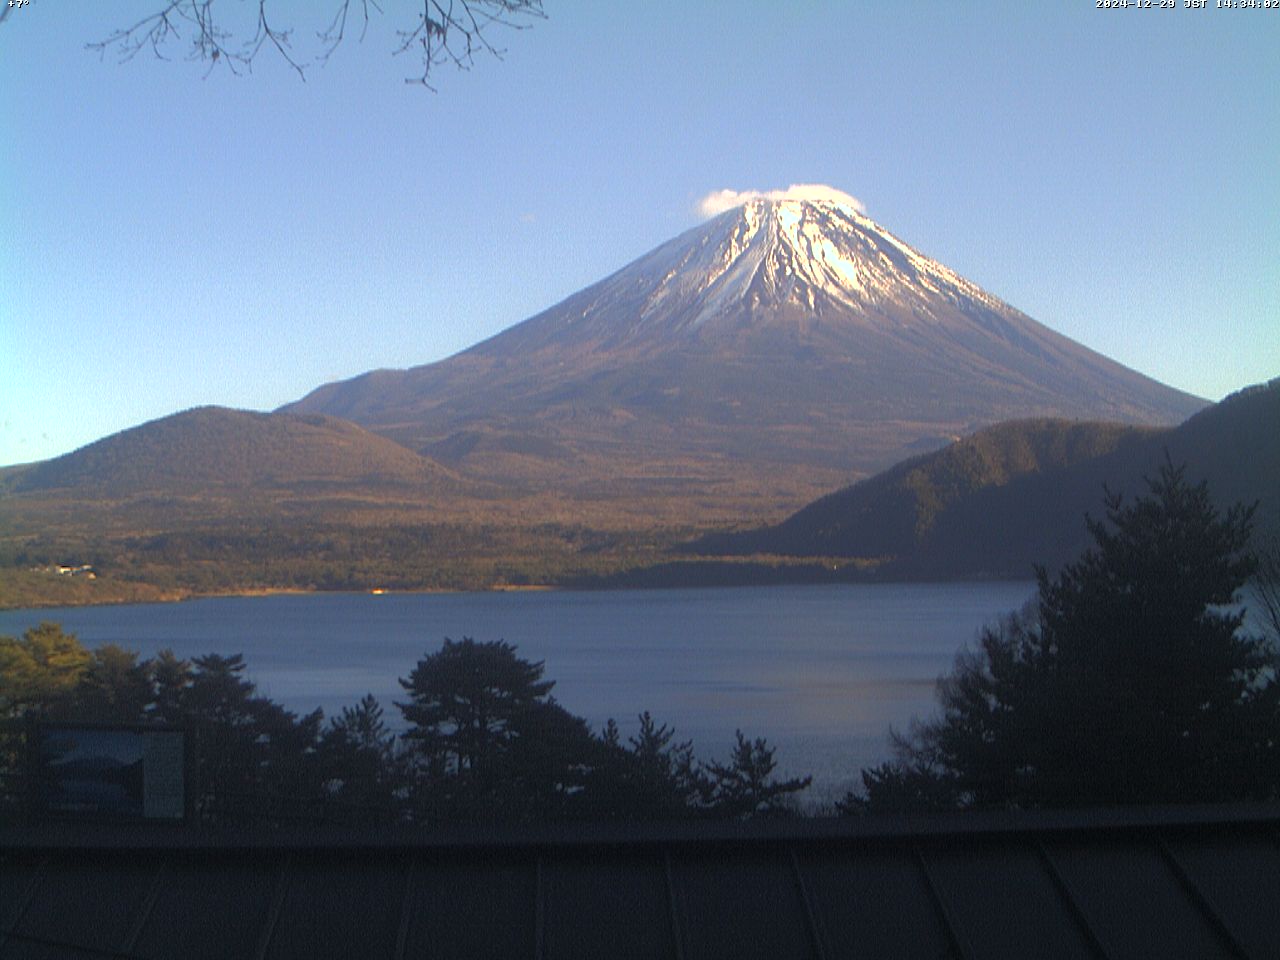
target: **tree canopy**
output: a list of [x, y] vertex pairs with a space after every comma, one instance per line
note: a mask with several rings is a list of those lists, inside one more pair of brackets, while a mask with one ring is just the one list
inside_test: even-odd
[[93, 658], [73, 634], [65, 633], [57, 623], [43, 622], [23, 632], [22, 638], [0, 637], [0, 713], [11, 717], [34, 713], [46, 713], [56, 710], [73, 696]]
[[[315, 819], [322, 821], [506, 822], [577, 819], [657, 819], [773, 815], [792, 812], [791, 797], [808, 785], [808, 778], [776, 779], [773, 747], [738, 734], [738, 746], [727, 763], [697, 761], [691, 742], [676, 740], [674, 730], [642, 713], [638, 734], [623, 741], [612, 719], [600, 734], [555, 701], [542, 663], [520, 659], [514, 644], [446, 639], [438, 651], [427, 653], [402, 683], [409, 700], [398, 705], [409, 727], [402, 734], [391, 729], [376, 698], [369, 694], [325, 723], [319, 709], [300, 717], [256, 692], [242, 655], [210, 654], [185, 660], [166, 650], [147, 660], [111, 643], [90, 651], [54, 622], [29, 628], [21, 638], [0, 637], [0, 720], [182, 726], [192, 737], [195, 813], [200, 819], [227, 822]], [[2, 786], [25, 777], [28, 723], [0, 723], [0, 818], [22, 799]]]
[[782, 781], [773, 776], [776, 768], [775, 752], [763, 738], [749, 739], [740, 730], [735, 732], [736, 744], [729, 764], [713, 762], [707, 766], [711, 784], [709, 804], [726, 816], [747, 817], [759, 815], [774, 816], [790, 812], [788, 802], [793, 794], [807, 788], [813, 779], [809, 776]]
[[982, 632], [976, 650], [965, 651], [939, 686], [940, 716], [895, 739], [896, 760], [863, 773], [867, 796], [849, 799], [850, 807], [1092, 804], [1203, 801], [1275, 796], [1280, 786], [1280, 717], [1275, 648], [1267, 639], [1246, 634], [1239, 593], [1256, 566], [1249, 548], [1252, 508], [1238, 505], [1221, 514], [1213, 505], [1206, 484], [1190, 485], [1183, 469], [1166, 462], [1143, 495], [1130, 502], [1108, 493], [1105, 521], [1087, 520], [1094, 545], [1055, 576], [1038, 569], [1038, 598], [1031, 607]]
[[409, 702], [396, 704], [412, 727], [409, 736], [436, 770], [465, 775], [514, 744], [523, 715], [538, 706], [547, 704], [554, 682], [542, 680], [544, 665], [519, 659], [514, 646], [503, 641], [481, 643], [465, 636], [461, 641], [445, 640], [442, 649], [421, 659], [408, 678], [399, 681], [410, 697]]
[[676, 740], [674, 730], [642, 713], [638, 734], [623, 743], [616, 724], [611, 720], [597, 737], [584, 720], [567, 711], [549, 695], [554, 682], [543, 680], [544, 664], [518, 658], [515, 646], [503, 641], [479, 642], [465, 637], [456, 642], [447, 638], [439, 651], [427, 655], [401, 683], [411, 699], [398, 705], [410, 727], [405, 736], [419, 774], [412, 789], [414, 814], [423, 819], [503, 820], [588, 818], [647, 819], [697, 816], [742, 817], [788, 813], [793, 795], [809, 786], [810, 778], [776, 779], [774, 751], [763, 738], [750, 740], [738, 732], [736, 747], [728, 763], [696, 761], [691, 742]]

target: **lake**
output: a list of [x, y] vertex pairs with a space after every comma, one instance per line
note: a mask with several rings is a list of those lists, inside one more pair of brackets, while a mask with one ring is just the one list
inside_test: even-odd
[[824, 802], [859, 784], [858, 770], [888, 757], [888, 730], [932, 713], [934, 684], [983, 624], [1023, 605], [1035, 592], [1030, 581], [959, 584], [874, 584], [635, 591], [420, 594], [319, 594], [207, 599], [180, 603], [70, 608], [0, 612], [0, 635], [16, 636], [40, 620], [56, 620], [89, 647], [111, 642], [149, 656], [166, 647], [185, 658], [207, 653], [243, 653], [259, 692], [300, 713], [320, 707], [330, 716], [370, 691], [378, 697], [392, 722], [401, 719], [392, 702], [404, 696], [396, 678], [407, 676], [423, 655], [438, 650], [444, 638], [507, 639], [527, 659], [543, 661], [560, 703], [598, 727], [613, 716], [627, 735], [644, 709], [694, 743], [698, 757], [726, 759], [737, 729], [775, 744], [781, 772], [814, 775], [813, 801]]

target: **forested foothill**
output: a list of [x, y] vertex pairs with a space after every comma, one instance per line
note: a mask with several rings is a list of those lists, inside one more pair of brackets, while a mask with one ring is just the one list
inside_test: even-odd
[[1049, 420], [1008, 423], [989, 428], [816, 501], [778, 526], [710, 536], [707, 532], [749, 522], [768, 500], [710, 496], [704, 483], [696, 502], [676, 497], [658, 479], [646, 486], [620, 484], [586, 498], [531, 488], [512, 491], [461, 478], [449, 468], [335, 417], [198, 408], [122, 432], [50, 462], [0, 469], [0, 608], [175, 600], [189, 597], [281, 591], [466, 590], [519, 587], [671, 587], [1027, 576], [1034, 561], [1055, 568], [1084, 547], [1079, 515], [1095, 506], [1103, 482], [1133, 490], [1166, 449], [1197, 478], [1208, 478], [1221, 502], [1260, 500], [1258, 526], [1280, 528], [1273, 478], [1280, 468], [1280, 382], [1243, 391], [1171, 430]]
[[[1258, 500], [1255, 527], [1274, 536], [1280, 530], [1280, 380], [1239, 392], [1170, 430], [1057, 419], [999, 423], [816, 500], [775, 526], [756, 526], [790, 502], [760, 488], [747, 498], [690, 480], [698, 496], [673, 492], [667, 477], [592, 489], [589, 496], [530, 482], [512, 490], [461, 478], [452, 469], [334, 417], [198, 408], [135, 428], [46, 463], [0, 469], [0, 608], [175, 600], [189, 597], [281, 591], [468, 590], [539, 586], [594, 588], [757, 585], [766, 583], [1025, 578], [1036, 562], [1056, 570], [1089, 545], [1080, 516], [1097, 508], [1102, 485], [1133, 493], [1168, 453], [1194, 480], [1208, 480], [1219, 507]], [[94, 577], [60, 572], [86, 567]]]
[[812, 502], [779, 524], [731, 534], [714, 534], [692, 544], [699, 554], [770, 555], [875, 561], [878, 575], [887, 579], [928, 580], [1027, 576], [1035, 564], [1057, 569], [1090, 545], [1080, 516], [1097, 508], [1102, 486], [1135, 494], [1167, 457], [1187, 465], [1189, 478], [1208, 481], [1219, 508], [1237, 502], [1258, 503], [1254, 524], [1261, 532], [1280, 534], [1280, 383], [1278, 379], [1239, 392], [1198, 413], [1173, 430], [1067, 420], [1016, 420], [980, 430], [938, 451], [906, 460], [879, 474]]

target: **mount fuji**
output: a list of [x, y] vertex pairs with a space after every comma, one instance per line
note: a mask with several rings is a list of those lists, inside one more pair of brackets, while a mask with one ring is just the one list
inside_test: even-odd
[[851, 197], [824, 195], [754, 197], [682, 234], [544, 312], [445, 360], [404, 370], [381, 370], [321, 387], [283, 410], [344, 417], [473, 477], [519, 489], [556, 491], [578, 499], [653, 494], [682, 500], [691, 510], [739, 516], [777, 512], [907, 456], [941, 446], [957, 436], [1010, 418], [1057, 417], [1157, 425], [1176, 424], [1206, 405], [1204, 401], [1161, 384], [1052, 331], [900, 240], [861, 212]]

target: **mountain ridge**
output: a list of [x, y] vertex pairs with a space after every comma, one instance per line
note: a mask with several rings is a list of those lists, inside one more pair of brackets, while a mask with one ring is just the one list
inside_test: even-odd
[[940, 450], [909, 458], [874, 476], [815, 500], [775, 526], [737, 533], [710, 535], [698, 543], [697, 552], [753, 553], [874, 558], [898, 557], [926, 539], [940, 516], [957, 503], [985, 488], [1002, 487], [1026, 475], [1059, 472], [1127, 445], [1138, 444], [1158, 430], [1114, 423], [1036, 419], [1003, 422], [962, 438]]

